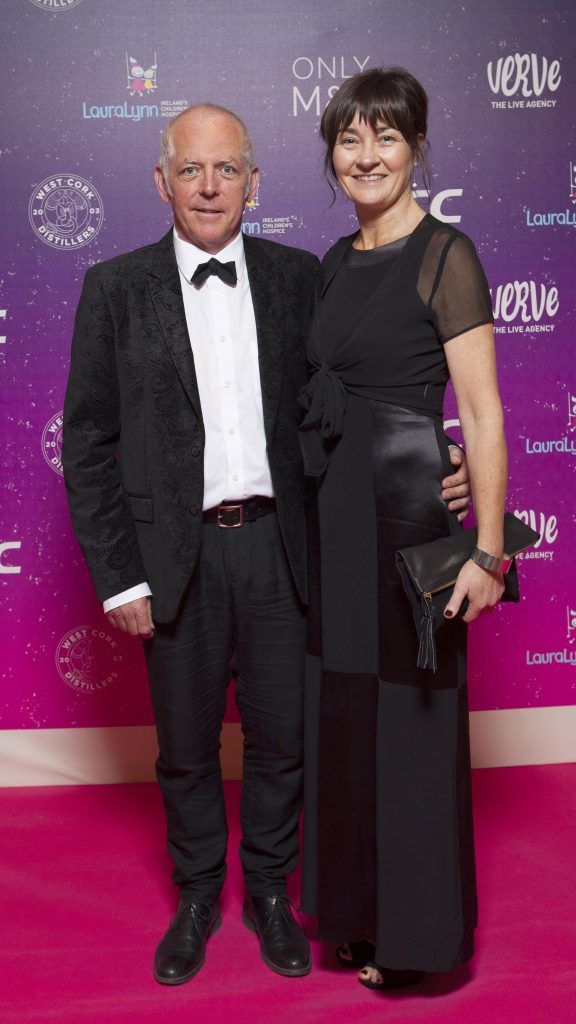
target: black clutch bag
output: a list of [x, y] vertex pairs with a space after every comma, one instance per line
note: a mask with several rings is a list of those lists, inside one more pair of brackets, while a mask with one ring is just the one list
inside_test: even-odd
[[[453, 588], [460, 570], [471, 555], [477, 543], [477, 528], [472, 528], [450, 536], [399, 550], [396, 554], [396, 564], [401, 577], [404, 589], [411, 603], [414, 619], [420, 642], [417, 666], [435, 671], [437, 667], [435, 633], [447, 621], [444, 617], [444, 611], [453, 592]], [[511, 559], [537, 542], [540, 535], [511, 513], [506, 513], [504, 517], [504, 558]], [[519, 602], [519, 588], [516, 564], [514, 560], [504, 578], [505, 588], [501, 601]], [[464, 601], [460, 609], [460, 615], [465, 614], [468, 602]]]

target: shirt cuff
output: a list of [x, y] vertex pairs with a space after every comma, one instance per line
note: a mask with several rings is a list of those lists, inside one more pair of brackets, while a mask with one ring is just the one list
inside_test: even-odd
[[152, 591], [147, 583], [141, 583], [108, 599], [103, 602], [103, 610], [106, 613], [124, 604], [142, 597], [152, 596]]

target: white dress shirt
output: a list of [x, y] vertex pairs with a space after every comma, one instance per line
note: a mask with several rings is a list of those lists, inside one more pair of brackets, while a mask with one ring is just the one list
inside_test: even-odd
[[[174, 229], [174, 249], [179, 270], [187, 326], [193, 353], [205, 431], [203, 509], [211, 508], [226, 500], [244, 499], [253, 495], [274, 496], [266, 449], [255, 318], [246, 265], [242, 232], [215, 257], [222, 263], [234, 260], [238, 282], [233, 288], [212, 274], [200, 288], [190, 283], [197, 266], [212, 258], [209, 254], [179, 237]], [[152, 594], [148, 584], [142, 583], [103, 602], [105, 613], [129, 601]]]

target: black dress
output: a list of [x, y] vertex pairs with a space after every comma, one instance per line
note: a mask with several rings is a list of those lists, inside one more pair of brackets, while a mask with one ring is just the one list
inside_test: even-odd
[[338, 942], [368, 938], [376, 943], [376, 961], [387, 968], [446, 971], [472, 956], [476, 909], [466, 682], [466, 626], [458, 620], [445, 625], [437, 635], [438, 670], [417, 669], [418, 643], [411, 610], [394, 563], [396, 549], [460, 530], [459, 523], [440, 497], [440, 480], [452, 470], [442, 424], [442, 405], [448, 374], [443, 343], [493, 318], [489, 290], [472, 242], [464, 235], [427, 214], [408, 238], [367, 252], [352, 249], [352, 236], [340, 240], [325, 256], [323, 297], [309, 338], [310, 382], [301, 399], [307, 412], [300, 429], [306, 473], [317, 478], [317, 501], [311, 517], [310, 555], [311, 599], [307, 668], [304, 843], [302, 906], [307, 913], [318, 915], [320, 937]]

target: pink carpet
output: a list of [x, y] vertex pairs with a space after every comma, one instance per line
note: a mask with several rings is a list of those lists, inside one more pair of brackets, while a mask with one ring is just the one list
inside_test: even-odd
[[569, 1024], [576, 1021], [576, 764], [476, 771], [475, 804], [481, 924], [474, 963], [449, 977], [432, 977], [411, 994], [383, 995], [369, 992], [336, 966], [332, 950], [313, 943], [314, 969], [308, 978], [286, 979], [271, 973], [261, 962], [255, 937], [240, 922], [242, 886], [237, 856], [238, 783], [228, 783], [231, 836], [228, 880], [224, 895], [224, 926], [209, 943], [206, 966], [192, 982], [174, 989], [158, 986], [151, 976], [152, 953], [175, 905], [164, 844], [160, 796], [153, 785], [0, 790], [3, 910], [0, 922], [0, 1021], [4, 1024], [38, 1023], [189, 1024], [269, 1024], [362, 1024], [383, 1020], [400, 1024]]

